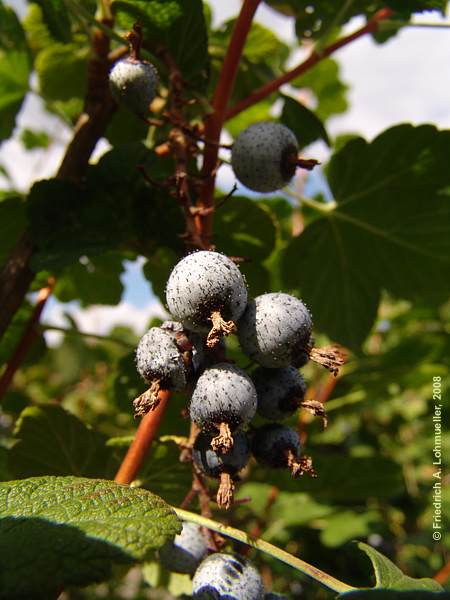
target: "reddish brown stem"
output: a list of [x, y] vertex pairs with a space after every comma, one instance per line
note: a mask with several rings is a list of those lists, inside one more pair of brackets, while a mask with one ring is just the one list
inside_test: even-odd
[[437, 582], [441, 584], [445, 584], [450, 577], [450, 560], [435, 574], [434, 578]]
[[37, 335], [39, 331], [38, 326], [40, 317], [47, 301], [52, 292], [55, 282], [54, 278], [49, 278], [48, 285], [40, 290], [38, 295], [37, 302], [24, 332], [12, 356], [9, 361], [5, 370], [0, 378], [0, 399], [6, 393], [11, 383], [16, 372], [20, 367]]
[[279, 89], [283, 85], [291, 81], [308, 70], [316, 64], [336, 51], [368, 33], [372, 33], [376, 31], [380, 22], [390, 18], [394, 11], [388, 8], [385, 8], [380, 10], [360, 29], [342, 38], [331, 44], [319, 52], [313, 51], [309, 57], [299, 65], [276, 79], [264, 85], [226, 111], [225, 120], [228, 120], [267, 97]]
[[[244, 0], [240, 13], [236, 21], [225, 57], [212, 101], [213, 113], [206, 119], [204, 137], [206, 141], [202, 171], [202, 175], [205, 179], [202, 188], [198, 204], [203, 208], [208, 208], [212, 206], [214, 201], [215, 175], [221, 131], [225, 118], [225, 114], [234, 85], [246, 39], [250, 29], [254, 15], [261, 0]], [[212, 225], [213, 213], [209, 212], [202, 217], [202, 235], [205, 246], [209, 246], [212, 233]]]
[[153, 411], [146, 414], [142, 419], [135, 436], [134, 440], [129, 448], [115, 477], [116, 482], [122, 484], [130, 484], [135, 478], [147, 454], [155, 436], [165, 412], [170, 396], [170, 392], [166, 390], [161, 390], [158, 397], [159, 402], [157, 407]]

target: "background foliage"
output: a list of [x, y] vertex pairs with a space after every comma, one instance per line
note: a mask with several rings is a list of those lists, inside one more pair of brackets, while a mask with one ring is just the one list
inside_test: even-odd
[[[307, 196], [301, 181], [296, 191], [260, 198], [236, 194], [214, 216], [214, 242], [220, 251], [247, 259], [242, 267], [254, 295], [279, 288], [303, 297], [313, 312], [318, 342], [335, 341], [350, 349], [350, 358], [327, 401], [329, 428], [303, 414], [290, 424], [298, 427], [319, 474], [317, 479], [292, 480], [287, 473], [267, 472], [253, 464], [244, 474], [238, 497], [251, 499], [216, 518], [277, 545], [355, 586], [371, 586], [372, 567], [351, 540], [367, 541], [413, 578], [430, 577], [448, 561], [449, 539], [434, 543], [431, 536], [433, 468], [432, 377], [441, 376], [444, 397], [449, 388], [450, 308], [447, 297], [450, 268], [449, 169], [450, 133], [428, 125], [398, 124], [369, 141], [355, 135], [335, 140], [327, 132], [327, 120], [347, 109], [347, 87], [341, 80], [337, 63], [329, 57], [292, 82], [288, 95], [275, 93], [227, 122], [226, 128], [231, 137], [252, 122], [270, 117], [275, 100], [280, 120], [293, 129], [304, 147], [320, 138], [331, 148], [331, 157], [324, 169], [331, 197], [312, 186]], [[173, 160], [151, 151], [167, 138], [168, 128], [149, 129], [119, 108], [104, 133], [112, 148], [90, 167], [82, 181], [41, 180], [24, 195], [11, 187], [0, 193], [0, 262], [4, 262], [26, 227], [36, 248], [31, 265], [37, 274], [32, 289], [40, 289], [50, 273], [57, 276], [54, 296], [62, 301], [79, 300], [82, 306], [120, 302], [124, 261], [144, 257], [143, 273], [162, 302], [167, 275], [183, 252], [184, 213], [165, 189], [148, 185], [137, 169], [142, 164], [152, 180], [161, 181], [173, 172]], [[38, 477], [113, 478], [136, 427], [129, 402], [146, 388], [134, 369], [135, 333], [118, 325], [102, 340], [79, 331], [73, 319], [56, 346], [46, 347], [44, 325], [0, 405], [0, 481]], [[95, 2], [30, 1], [23, 20], [0, 1], [0, 141], [10, 138], [25, 97], [34, 87], [48, 111], [72, 127], [82, 110]], [[116, 21], [113, 48], [136, 19], [142, 22], [147, 55], [159, 68], [163, 92], [168, 90], [168, 71], [160, 56], [159, 47], [169, 49], [195, 102], [187, 109], [192, 122], [200, 119], [208, 109], [234, 21], [212, 30], [209, 7], [199, 0], [117, 0], [111, 3]], [[106, 532], [101, 554], [120, 564], [146, 560], [146, 567], [125, 572], [98, 565], [98, 571], [64, 583], [88, 583], [110, 575], [109, 583], [64, 592], [67, 598], [164, 598], [190, 592], [186, 578], [166, 574], [142, 548], [111, 550]], [[395, 10], [398, 22], [423, 9], [445, 10], [444, 1], [359, 2], [337, 11], [335, 1], [306, 2], [272, 0], [266, 3], [295, 19], [299, 43], [314, 37], [320, 45], [336, 39], [351, 16], [370, 16], [387, 5]], [[187, 436], [189, 425], [182, 413], [186, 398], [174, 396], [160, 431], [160, 438], [138, 477], [141, 487], [178, 506], [191, 486], [190, 467], [178, 461], [179, 452], [173, 436]], [[247, 41], [232, 98], [232, 105], [284, 72], [292, 49], [262, 25], [254, 24]], [[267, 586], [295, 597], [327, 599], [333, 595], [281, 563], [260, 553], [253, 554]], [[33, 310], [28, 299], [21, 307], [1, 342], [0, 360], [7, 364]], [[317, 367], [305, 367], [311, 397], [328, 397], [332, 380]], [[26, 149], [44, 148], [52, 141], [38, 129], [19, 132]], [[450, 448], [449, 410], [443, 412], [443, 455]], [[46, 478], [50, 493], [64, 494], [58, 479]], [[299, 100], [305, 90], [317, 99], [314, 110]], [[449, 514], [450, 498], [444, 481], [443, 513]], [[177, 525], [168, 515], [166, 532], [173, 534]], [[230, 356], [238, 356], [237, 344], [230, 340]]]

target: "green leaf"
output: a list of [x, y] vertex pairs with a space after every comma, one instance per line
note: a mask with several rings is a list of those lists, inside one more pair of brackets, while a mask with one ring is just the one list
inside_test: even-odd
[[31, 71], [29, 57], [27, 51], [15, 51], [5, 52], [0, 51], [0, 141], [8, 138], [14, 129], [16, 116], [20, 109], [25, 96], [29, 89], [28, 82]]
[[10, 194], [9, 197], [0, 200], [0, 265], [4, 264], [10, 252], [16, 243], [25, 228], [26, 222], [26, 211], [24, 202], [20, 196]]
[[190, 576], [181, 574], [164, 571], [159, 562], [154, 561], [145, 563], [142, 569], [142, 574], [145, 581], [150, 587], [163, 589], [168, 592], [173, 596], [178, 597], [184, 595], [191, 597], [192, 595], [192, 580]]
[[270, 255], [275, 245], [277, 233], [274, 218], [267, 206], [244, 197], [238, 196], [233, 196], [215, 212], [215, 231], [214, 238], [218, 248], [227, 255], [244, 257], [259, 263]]
[[110, 475], [108, 471], [108, 460], [111, 454], [106, 445], [106, 438], [99, 433], [94, 431], [73, 415], [66, 411], [59, 405], [50, 403], [27, 407], [22, 413], [16, 425], [14, 436], [17, 441], [10, 451], [9, 458], [9, 467], [15, 477], [21, 478], [39, 475], [72, 475], [94, 477]]
[[56, 39], [52, 37], [48, 28], [44, 20], [44, 16], [41, 7], [33, 2], [28, 5], [28, 11], [22, 22], [27, 37], [28, 43], [32, 51], [36, 53], [48, 46], [54, 43]]
[[0, 576], [2, 597], [12, 600], [16, 598], [41, 599], [55, 598], [63, 588], [73, 585], [81, 586], [111, 578], [113, 565], [129, 565], [150, 559], [153, 551], [182, 530], [180, 522], [172, 510], [158, 497], [145, 490], [116, 484], [110, 481], [69, 477], [47, 477], [0, 483]]
[[43, 17], [44, 20], [52, 37], [61, 42], [66, 43], [70, 42], [72, 37], [71, 32], [71, 26], [69, 17], [65, 3], [58, 0], [32, 0], [41, 8]]
[[111, 4], [115, 14], [117, 26], [128, 31], [137, 20], [142, 24], [144, 41], [155, 51], [160, 44], [168, 50], [172, 59], [180, 70], [184, 80], [199, 91], [205, 88], [209, 74], [209, 63], [206, 25], [203, 13], [203, 4], [201, 0], [116, 0]]
[[[24, 301], [15, 315], [11, 323], [7, 329], [2, 339], [0, 346], [0, 365], [6, 363], [11, 357], [21, 339], [24, 332], [29, 323], [33, 313], [33, 307], [28, 301]], [[27, 352], [24, 362], [24, 366], [28, 364], [32, 361], [40, 358], [45, 349], [45, 342], [41, 333], [37, 332], [37, 335]]]
[[312, 452], [314, 466], [318, 474], [317, 478], [303, 477], [301, 481], [293, 480], [288, 470], [255, 471], [254, 477], [277, 486], [285, 492], [297, 492], [308, 493], [319, 502], [336, 502], [365, 501], [367, 497], [374, 496], [378, 498], [395, 498], [404, 492], [404, 484], [401, 467], [392, 460], [381, 457], [363, 457], [341, 456], [335, 454], [322, 452]]
[[226, 129], [234, 139], [239, 135], [239, 133], [254, 123], [261, 121], [272, 119], [270, 111], [273, 101], [265, 99], [243, 111], [230, 120], [226, 122]]
[[400, 298], [438, 302], [446, 298], [446, 283], [450, 278], [450, 198], [439, 191], [450, 184], [450, 174], [445, 159], [450, 153], [450, 132], [440, 132], [431, 126], [399, 125], [384, 132], [370, 144], [360, 138], [352, 140], [333, 156], [329, 168], [329, 182], [338, 207], [309, 225], [300, 236], [292, 240], [283, 256], [282, 273], [284, 285], [292, 290], [301, 289], [302, 296], [312, 311], [317, 326], [334, 340], [357, 350], [369, 332], [376, 315], [381, 290], [385, 289]]
[[179, 461], [181, 449], [173, 440], [166, 440], [162, 438], [152, 448], [151, 457], [143, 466], [139, 473], [138, 478], [140, 486], [150, 490], [155, 493], [169, 503], [175, 505], [179, 505], [191, 488], [192, 482], [192, 471], [189, 464]]
[[112, 119], [107, 128], [105, 135], [109, 142], [114, 146], [121, 144], [136, 142], [138, 140], [145, 140], [148, 134], [148, 125], [142, 120], [138, 118], [131, 111], [119, 106], [115, 112]]
[[63, 302], [68, 302], [72, 300], [79, 300], [84, 307], [92, 304], [117, 305], [120, 301], [124, 289], [120, 277], [123, 272], [123, 255], [111, 252], [92, 258], [85, 256], [75, 263], [66, 267], [63, 272], [58, 278], [54, 293], [57, 298]]
[[316, 140], [321, 139], [329, 145], [329, 139], [322, 121], [309, 109], [306, 106], [292, 98], [284, 96], [284, 104], [282, 113], [280, 119], [281, 122], [292, 130], [296, 136], [299, 143], [300, 148], [303, 148]]
[[0, 446], [0, 481], [5, 481], [11, 479], [12, 476], [8, 468], [8, 454], [9, 450], [4, 446]]
[[228, 255], [245, 259], [239, 266], [245, 277], [253, 295], [266, 292], [270, 285], [270, 277], [268, 269], [262, 263], [272, 252], [275, 246], [277, 235], [276, 223], [273, 215], [267, 205], [244, 197], [233, 196], [215, 212], [214, 228], [215, 232], [214, 237], [218, 250]]
[[173, 165], [171, 160], [159, 159], [141, 143], [121, 145], [104, 155], [98, 163], [89, 169], [87, 181], [79, 185], [54, 179], [35, 183], [29, 195], [29, 208], [30, 228], [38, 251], [33, 258], [33, 266], [36, 270], [61, 268], [74, 262], [84, 255], [91, 257], [109, 250], [129, 250], [148, 255], [158, 246], [169, 244], [181, 250], [183, 246], [179, 236], [183, 232], [184, 222], [180, 206], [169, 193], [157, 187], [151, 187], [144, 179], [138, 167], [143, 165], [151, 178], [160, 179], [171, 173]]
[[145, 391], [148, 387], [139, 375], [136, 368], [135, 355], [134, 350], [120, 358], [114, 369], [114, 374], [112, 382], [112, 391], [113, 399], [115, 403], [121, 411], [132, 414], [132, 401]]
[[372, 563], [374, 569], [376, 581], [376, 588], [383, 588], [391, 590], [405, 591], [410, 590], [420, 590], [436, 592], [443, 591], [442, 587], [437, 581], [428, 578], [416, 579], [410, 577], [406, 575], [393, 563], [386, 557], [370, 546], [362, 542], [358, 542], [358, 546], [369, 558]]
[[49, 101], [65, 101], [74, 98], [83, 98], [85, 94], [86, 84], [87, 64], [89, 49], [75, 44], [61, 44], [57, 43], [46, 47], [38, 53], [35, 63], [35, 66], [38, 77], [40, 91], [43, 97]]
[[286, 14], [294, 15], [296, 19], [296, 30], [298, 38], [319, 38], [327, 34], [332, 30], [345, 24], [352, 18], [360, 15], [370, 17], [378, 10], [387, 7], [403, 14], [406, 19], [413, 13], [430, 10], [438, 10], [445, 15], [446, 0], [367, 0], [356, 2], [337, 3], [332, 0], [321, 0], [312, 4], [307, 0], [265, 0], [268, 4]]
[[158, 247], [152, 255], [148, 257], [143, 269], [143, 273], [147, 280], [151, 282], [152, 290], [158, 297], [163, 304], [165, 303], [165, 291], [167, 280], [171, 271], [180, 258], [172, 249], [163, 247]]
[[13, 9], [0, 1], [0, 49], [7, 51], [16, 50], [27, 50], [27, 45], [23, 29], [17, 16]]
[[[257, 23], [253, 22], [243, 50], [235, 83], [232, 93], [231, 104], [247, 96], [262, 85], [274, 79], [283, 72], [285, 63], [290, 53], [289, 47], [270, 30]], [[226, 50], [235, 24], [235, 18], [224, 24], [220, 30], [211, 33], [209, 43], [210, 52], [212, 59], [212, 69], [210, 87], [212, 91], [216, 86]], [[273, 94], [269, 99], [270, 105], [276, 99], [277, 95]]]
[[360, 513], [348, 510], [343, 510], [325, 519], [325, 523], [320, 535], [320, 540], [325, 546], [332, 547], [339, 547], [349, 540], [359, 537], [365, 537], [374, 531], [374, 524], [380, 523], [381, 519], [379, 515], [375, 511], [371, 511]]
[[291, 82], [292, 86], [302, 89], [305, 88], [313, 92], [317, 103], [314, 111], [318, 118], [325, 122], [331, 115], [340, 114], [346, 111], [348, 107], [348, 103], [346, 97], [348, 86], [340, 80], [339, 66], [337, 62], [330, 58], [321, 61], [312, 69]]
[[354, 600], [450, 600], [450, 593], [446, 592], [426, 591], [396, 591], [381, 589], [370, 589], [366, 590], [360, 590], [343, 594], [338, 596], [339, 599]]
[[34, 131], [30, 129], [24, 129], [21, 133], [20, 138], [22, 143], [27, 150], [32, 150], [38, 148], [48, 148], [50, 142], [50, 138], [48, 134], [44, 131]]

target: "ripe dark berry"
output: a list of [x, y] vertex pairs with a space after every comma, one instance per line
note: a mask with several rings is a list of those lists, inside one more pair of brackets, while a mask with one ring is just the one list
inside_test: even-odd
[[145, 117], [149, 111], [149, 106], [155, 96], [158, 83], [158, 74], [154, 66], [148, 62], [129, 57], [125, 59], [118, 61], [110, 71], [109, 78], [111, 93], [118, 104], [122, 105], [132, 112], [141, 117]]
[[296, 431], [289, 427], [278, 424], [269, 424], [257, 429], [252, 440], [252, 451], [257, 461], [262, 465], [271, 468], [284, 468], [288, 467], [294, 477], [301, 475], [306, 472], [315, 477], [315, 474], [310, 457], [300, 457], [301, 446], [299, 437]]
[[141, 416], [156, 407], [158, 392], [162, 389], [181, 391], [186, 386], [189, 369], [182, 352], [177, 345], [175, 332], [157, 327], [153, 327], [141, 338], [136, 351], [136, 363], [137, 369], [142, 378], [150, 385], [150, 389], [134, 401], [136, 415]]
[[239, 134], [233, 145], [232, 150], [231, 162], [233, 170], [238, 180], [250, 189], [260, 192], [273, 192], [287, 185], [296, 172], [298, 153], [298, 144], [294, 133], [284, 125], [269, 121], [264, 121], [252, 125]]
[[239, 427], [250, 422], [256, 413], [257, 401], [256, 390], [249, 376], [241, 369], [228, 363], [219, 363], [214, 366], [205, 370], [198, 380], [191, 398], [189, 409], [191, 420], [203, 430], [218, 433], [212, 442], [213, 450], [226, 451], [232, 447], [233, 441], [231, 433]]
[[265, 367], [272, 368], [296, 366], [296, 359], [299, 354], [303, 356], [310, 338], [312, 330], [312, 321], [310, 313], [302, 301], [295, 297], [285, 293], [267, 293], [257, 297], [249, 303], [246, 310], [238, 324], [238, 334], [241, 347], [246, 354], [255, 361]]
[[181, 321], [186, 328], [198, 332], [209, 333], [207, 343], [212, 347], [217, 343], [221, 336], [231, 333], [235, 328], [234, 323], [243, 313], [247, 304], [247, 290], [245, 281], [237, 266], [227, 257], [217, 252], [199, 251], [188, 255], [177, 264], [171, 273], [166, 288], [166, 300], [170, 311], [175, 318]]
[[282, 420], [287, 418], [293, 414], [300, 405], [304, 398], [306, 390], [306, 383], [298, 370], [293, 367], [289, 367], [278, 369], [269, 369], [260, 367], [252, 373], [252, 379], [257, 392], [258, 401], [257, 412], [263, 417], [270, 420]]
[[175, 536], [174, 540], [166, 543], [159, 551], [159, 557], [162, 564], [166, 569], [175, 572], [193, 575], [199, 564], [205, 557], [208, 551], [206, 542], [200, 526], [192, 523], [184, 522], [182, 531], [179, 535]]
[[226, 346], [223, 338], [212, 348], [208, 347], [207, 342], [207, 335], [193, 332], [188, 332], [189, 339], [192, 344], [192, 364], [193, 370], [196, 375], [200, 375], [205, 369], [225, 360], [226, 354]]
[[200, 600], [264, 600], [264, 589], [262, 580], [256, 568], [246, 559], [240, 556], [219, 553], [215, 553], [207, 557], [199, 566], [193, 578], [193, 598]]
[[234, 438], [234, 443], [232, 449], [226, 453], [218, 453], [211, 448], [211, 443], [212, 439], [211, 435], [200, 432], [195, 441], [192, 452], [192, 457], [194, 464], [200, 472], [210, 477], [221, 480], [217, 494], [217, 502], [219, 507], [228, 509], [232, 504], [234, 488], [234, 484], [233, 480], [237, 475], [248, 463], [250, 452], [247, 436], [242, 432], [235, 433]]

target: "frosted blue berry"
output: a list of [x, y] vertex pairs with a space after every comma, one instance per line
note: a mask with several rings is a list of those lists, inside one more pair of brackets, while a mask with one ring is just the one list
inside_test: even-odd
[[238, 428], [250, 422], [256, 413], [257, 401], [256, 390], [249, 376], [241, 369], [228, 363], [220, 363], [206, 369], [199, 378], [192, 395], [189, 410], [191, 420], [203, 430], [218, 433], [213, 440], [213, 450], [226, 451], [232, 447], [233, 441], [231, 433]]
[[294, 414], [304, 398], [306, 390], [306, 383], [298, 370], [293, 367], [287, 367], [279, 369], [269, 369], [260, 367], [252, 373], [252, 380], [255, 386], [257, 393], [258, 401], [257, 412], [264, 418], [275, 421], [285, 419]]
[[208, 551], [206, 542], [200, 526], [192, 523], [184, 522], [182, 532], [171, 541], [167, 542], [159, 551], [159, 557], [162, 565], [167, 569], [174, 572], [193, 575], [199, 564], [205, 557]]
[[161, 389], [180, 391], [185, 388], [189, 374], [189, 365], [184, 354], [177, 345], [177, 337], [175, 333], [169, 330], [153, 326], [141, 339], [136, 350], [136, 364], [138, 372], [151, 388], [134, 401], [135, 415], [142, 416], [155, 408], [158, 402], [158, 394]]
[[247, 465], [250, 454], [249, 444], [246, 435], [242, 432], [237, 432], [234, 436], [234, 443], [232, 449], [225, 453], [218, 453], [211, 448], [212, 436], [204, 433], [200, 432], [196, 438], [192, 452], [192, 456], [193, 462], [198, 471], [206, 475], [220, 480], [219, 486], [216, 497], [219, 508], [229, 509], [233, 503], [234, 491], [235, 487], [234, 480], [238, 473]]
[[137, 369], [142, 378], [148, 383], [152, 383], [156, 379], [160, 381], [162, 387], [176, 391], [180, 391], [186, 386], [188, 370], [183, 359], [182, 353], [177, 345], [175, 336], [168, 331], [158, 327], [153, 327], [141, 338], [136, 351], [136, 363]]
[[197, 600], [264, 600], [264, 589], [262, 580], [256, 568], [245, 558], [229, 554], [217, 553], [209, 556], [199, 566], [193, 578], [193, 598]]
[[260, 192], [273, 192], [287, 185], [295, 173], [297, 164], [298, 146], [297, 140], [293, 132], [284, 125], [269, 121], [264, 121], [252, 125], [240, 133], [234, 143], [232, 149], [231, 164], [237, 179], [248, 188]]
[[297, 366], [299, 357], [303, 363], [305, 351], [307, 351], [312, 329], [312, 320], [309, 311], [300, 299], [285, 293], [267, 293], [256, 297], [253, 301], [249, 302], [247, 308], [238, 324], [238, 336], [243, 351], [256, 362], [265, 367], [271, 368], [286, 367], [291, 365]]
[[222, 473], [227, 473], [234, 477], [247, 465], [250, 454], [249, 444], [245, 432], [236, 432], [234, 435], [234, 441], [233, 446], [229, 452], [225, 453], [218, 453], [211, 448], [212, 435], [201, 432], [197, 437], [194, 444], [192, 455], [194, 463], [199, 469], [203, 473], [209, 477], [215, 478], [219, 478]]
[[247, 289], [245, 281], [238, 267], [226, 256], [216, 252], [206, 251], [198, 251], [184, 257], [173, 269], [168, 280], [166, 288], [166, 299], [169, 310], [174, 317], [183, 323], [186, 328], [193, 331], [208, 333], [207, 344], [212, 347], [216, 344], [222, 335], [226, 335], [234, 330], [234, 323], [243, 313], [247, 304]]
[[310, 457], [300, 457], [301, 447], [300, 439], [297, 432], [293, 429], [287, 426], [279, 424], [271, 423], [257, 429], [254, 434], [252, 442], [252, 452], [258, 463], [269, 468], [289, 468], [294, 477], [302, 474], [308, 472], [313, 476], [315, 475]]
[[149, 106], [156, 94], [157, 87], [159, 80], [157, 71], [151, 63], [130, 57], [119, 61], [112, 68], [109, 75], [109, 80], [111, 92], [117, 103], [125, 107], [132, 112], [141, 117], [145, 117], [149, 111]]

